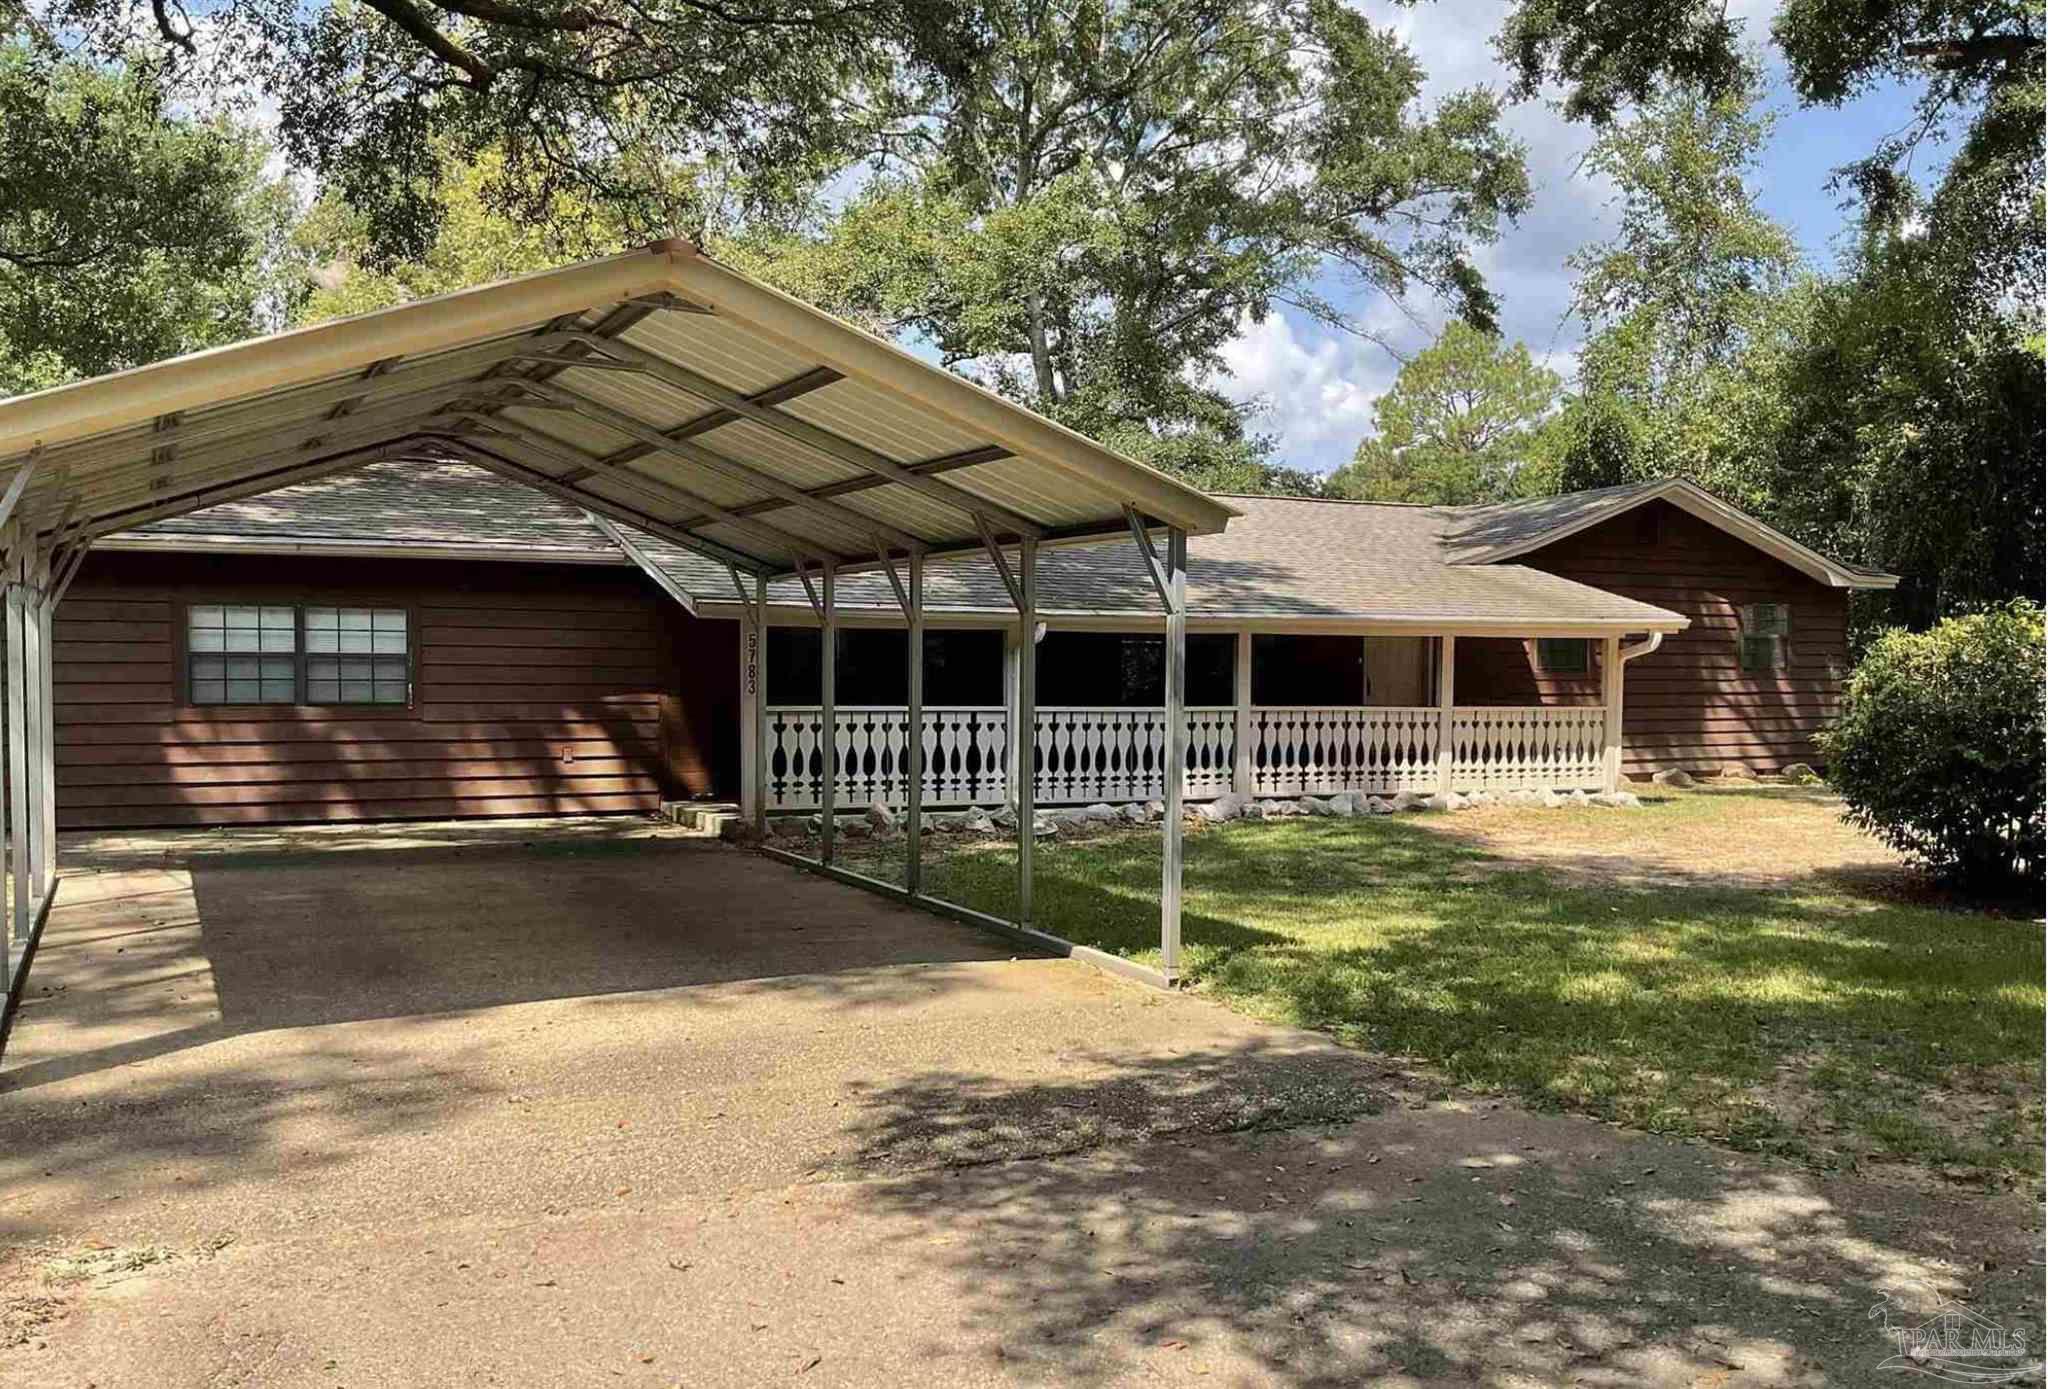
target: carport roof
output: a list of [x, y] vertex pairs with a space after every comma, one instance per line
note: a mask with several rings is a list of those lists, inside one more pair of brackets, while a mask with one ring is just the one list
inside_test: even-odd
[[457, 457], [731, 567], [766, 575], [791, 574], [810, 564], [873, 567], [881, 554], [977, 552], [993, 536], [1053, 543], [1125, 532], [1127, 504], [1148, 521], [1200, 534], [1221, 531], [1235, 509], [671, 240], [626, 253], [195, 354], [0, 402], [0, 470], [15, 517], [45, 542], [78, 542], [391, 457]]

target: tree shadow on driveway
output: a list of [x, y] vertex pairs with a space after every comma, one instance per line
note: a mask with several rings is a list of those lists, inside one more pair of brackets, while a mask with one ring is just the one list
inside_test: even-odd
[[1363, 1114], [1314, 1066], [1248, 1095], [1246, 1076], [1272, 1075], [1270, 1060], [1246, 1054], [1123, 1067], [1110, 1085], [1013, 1085], [942, 1070], [866, 1096], [857, 1126], [871, 1170], [929, 1161], [942, 1164], [865, 1190], [862, 1204], [893, 1232], [892, 1256], [939, 1269], [957, 1293], [963, 1328], [994, 1343], [1005, 1370], [1022, 1378], [1079, 1384], [1220, 1374], [1220, 1382], [1523, 1384], [1864, 1383], [1888, 1349], [1866, 1318], [1887, 1299], [1909, 1314], [1958, 1296], [1992, 1320], [2038, 1333], [2037, 1234], [2021, 1210], [1819, 1177], [1560, 1116], [1398, 1095]]

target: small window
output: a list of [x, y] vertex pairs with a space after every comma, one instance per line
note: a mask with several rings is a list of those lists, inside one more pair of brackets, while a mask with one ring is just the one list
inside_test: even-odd
[[189, 610], [187, 647], [190, 697], [194, 704], [289, 704], [295, 702], [297, 680], [295, 611], [289, 607], [223, 605], [196, 607]]
[[1589, 672], [1589, 643], [1584, 639], [1539, 639], [1536, 644], [1539, 669], [1544, 673], [1582, 675]]
[[306, 702], [312, 704], [406, 704], [409, 676], [407, 614], [402, 610], [308, 607], [305, 611], [306, 673]]
[[1739, 657], [1740, 668], [1746, 671], [1761, 671], [1781, 668], [1789, 664], [1789, 605], [1781, 603], [1753, 603], [1740, 608]]

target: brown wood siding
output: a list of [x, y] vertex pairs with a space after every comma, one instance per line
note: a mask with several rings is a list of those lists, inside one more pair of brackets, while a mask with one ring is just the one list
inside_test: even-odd
[[[716, 791], [717, 732], [707, 719], [670, 725], [662, 710], [693, 682], [735, 684], [727, 623], [697, 623], [632, 570], [589, 566], [99, 553], [89, 559], [56, 616], [58, 821], [64, 828], [652, 811], [664, 797]], [[405, 607], [413, 620], [414, 681], [411, 707], [191, 706], [179, 667], [187, 606], [220, 601]], [[713, 691], [688, 697], [701, 707]]]
[[[1735, 761], [1759, 771], [1775, 771], [1791, 762], [1821, 763], [1812, 737], [1836, 715], [1848, 663], [1846, 591], [1826, 586], [1676, 507], [1660, 501], [1637, 512], [1588, 529], [1523, 558], [1522, 563], [1683, 614], [1693, 621], [1688, 631], [1667, 637], [1660, 650], [1627, 665], [1624, 696], [1624, 771], [1639, 777], [1667, 767], [1713, 772]], [[1738, 660], [1739, 607], [1754, 602], [1779, 602], [1791, 608], [1788, 663], [1775, 671], [1743, 671]], [[1520, 674], [1528, 679], [1526, 656]]]

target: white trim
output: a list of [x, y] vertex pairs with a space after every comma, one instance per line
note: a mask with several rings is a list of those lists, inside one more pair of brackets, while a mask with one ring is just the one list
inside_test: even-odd
[[[1205, 632], [1247, 630], [1262, 635], [1439, 635], [1568, 638], [1651, 632], [1674, 633], [1690, 627], [1690, 619], [1668, 613], [1665, 621], [1650, 621], [1640, 617], [1563, 621], [1535, 617], [1479, 620], [1427, 614], [1374, 614], [1301, 616], [1189, 612], [1188, 630]], [[1040, 608], [1039, 618], [1057, 630], [1134, 631], [1164, 630], [1164, 618], [1156, 612], [1073, 612]], [[926, 620], [933, 627], [997, 627], [1014, 618], [1010, 609], [927, 609]], [[890, 628], [902, 626], [901, 616], [885, 609], [848, 609], [842, 606], [838, 615], [841, 626]], [[816, 627], [816, 616], [804, 607], [771, 604], [766, 617], [769, 626]], [[738, 604], [729, 599], [700, 601], [699, 616], [714, 619], [736, 619], [743, 616]]]
[[1457, 563], [1468, 565], [1492, 564], [1519, 558], [1589, 528], [1625, 514], [1650, 501], [1664, 500], [1825, 584], [1835, 588], [1885, 590], [1897, 587], [1898, 575], [1855, 573], [1748, 515], [1685, 478], [1670, 478], [1607, 506], [1590, 509], [1586, 515], [1516, 543], [1484, 549]]
[[160, 539], [115, 535], [94, 540], [92, 550], [158, 553], [239, 554], [258, 556], [322, 556], [348, 558], [459, 560], [517, 563], [577, 564], [615, 567], [632, 565], [631, 559], [620, 553], [458, 545], [438, 545], [352, 541], [322, 542], [243, 541], [232, 537], [195, 536]]

